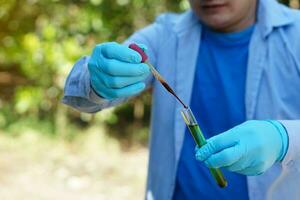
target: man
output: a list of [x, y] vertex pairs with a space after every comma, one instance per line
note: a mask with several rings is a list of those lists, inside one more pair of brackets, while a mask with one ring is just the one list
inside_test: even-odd
[[[285, 7], [273, 0], [189, 0], [193, 11], [188, 11], [180, 15], [166, 14], [158, 18], [156, 22], [131, 36], [123, 45], [115, 43], [98, 44], [90, 57], [84, 57], [76, 63], [66, 82], [63, 102], [83, 112], [96, 112], [119, 103], [131, 96], [139, 93], [149, 86], [153, 86], [153, 97], [149, 167], [146, 198], [159, 200], [182, 199], [298, 199], [300, 178], [300, 43], [298, 37], [300, 30], [300, 13]], [[139, 43], [149, 57], [150, 61], [175, 90], [178, 95], [191, 107], [206, 137], [210, 138], [207, 144], [194, 150], [194, 144], [179, 113], [181, 107], [171, 95], [167, 93], [159, 83], [151, 78], [149, 68], [142, 63], [139, 54], [127, 47], [131, 42]], [[221, 167], [229, 187], [222, 189], [217, 186], [205, 165], [212, 167]]]

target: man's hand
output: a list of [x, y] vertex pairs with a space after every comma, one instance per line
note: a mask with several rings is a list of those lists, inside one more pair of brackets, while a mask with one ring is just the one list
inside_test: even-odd
[[216, 168], [223, 167], [228, 170], [246, 175], [258, 175], [264, 172], [272, 166], [277, 161], [282, 160], [287, 151], [288, 141], [288, 137], [284, 127], [278, 121], [260, 121], [255, 120], [251, 121], [248, 121], [229, 130], [213, 137], [207, 140], [207, 144], [200, 148], [196, 147], [196, 160], [204, 161], [207, 166]]
[[90, 59], [88, 63], [88, 67], [90, 75], [91, 85], [95, 92], [106, 99], [112, 99], [131, 96], [137, 94], [145, 88], [145, 83], [141, 82], [145, 80], [150, 73], [149, 67], [145, 64], [141, 63], [141, 56], [135, 51], [123, 45], [113, 42], [109, 43], [98, 44], [94, 49]]

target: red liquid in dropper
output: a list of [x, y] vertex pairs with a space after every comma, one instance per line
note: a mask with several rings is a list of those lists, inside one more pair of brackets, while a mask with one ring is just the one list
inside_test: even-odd
[[[170, 86], [161, 78], [159, 74], [157, 75], [154, 74], [156, 73], [152, 74], [156, 77], [169, 93], [170, 93], [181, 103], [184, 108], [188, 108], [183, 102], [176, 94]], [[137, 44], [133, 43], [134, 44], [130, 44], [129, 47], [130, 48], [136, 51], [141, 55], [142, 59], [141, 63], [147, 63], [148, 56], [146, 54]], [[152, 65], [149, 62], [148, 65], [150, 65], [150, 69]]]
[[167, 91], [173, 95], [182, 105], [186, 110], [188, 108], [183, 102], [176, 94], [170, 86], [164, 81], [160, 79], [159, 80], [164, 87], [165, 87]]

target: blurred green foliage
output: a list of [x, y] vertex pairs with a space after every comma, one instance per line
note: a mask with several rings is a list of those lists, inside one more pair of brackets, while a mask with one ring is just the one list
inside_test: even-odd
[[[9, 130], [8, 132], [17, 134], [21, 133], [23, 128], [33, 127], [40, 130], [40, 132], [52, 135], [62, 135], [70, 139], [78, 133], [78, 129], [95, 124], [101, 124], [106, 126], [110, 134], [116, 136], [129, 145], [136, 140], [146, 142], [150, 111], [151, 97], [149, 92], [124, 105], [108, 111], [104, 114], [91, 115], [79, 113], [60, 104], [65, 79], [75, 61], [84, 55], [89, 54], [95, 44], [107, 41], [116, 41], [121, 42], [136, 30], [152, 22], [159, 13], [167, 11], [181, 12], [188, 7], [188, 0], [50, 0], [26, 0], [22, 1], [14, 0], [0, 0], [0, 125], [1, 129]], [[291, 2], [285, 0], [284, 3], [288, 4]]]
[[[20, 134], [24, 129], [29, 127], [37, 129], [46, 134], [53, 135], [62, 135], [67, 138], [72, 138], [83, 128], [95, 124], [106, 125], [108, 132], [129, 144], [134, 140], [146, 140], [149, 120], [151, 94], [148, 93], [126, 104], [106, 112], [105, 116], [100, 114], [95, 116], [79, 113], [60, 104], [65, 79], [75, 61], [82, 56], [90, 53], [95, 44], [107, 41], [116, 41], [121, 42], [136, 30], [151, 22], [160, 13], [168, 10], [180, 12], [187, 7], [188, 3], [183, 0], [80, 0], [26, 0], [22, 1], [14, 0], [0, 0], [0, 107], [0, 128], [12, 134]], [[135, 132], [142, 132], [140, 135]]]

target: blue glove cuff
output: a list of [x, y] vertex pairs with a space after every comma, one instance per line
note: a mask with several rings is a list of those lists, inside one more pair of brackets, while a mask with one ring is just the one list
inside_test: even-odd
[[282, 143], [282, 146], [280, 154], [278, 157], [279, 158], [275, 161], [282, 161], [284, 158], [287, 152], [289, 143], [289, 140], [287, 132], [285, 128], [279, 121], [273, 120], [266, 120], [269, 122], [277, 129], [280, 135]]

